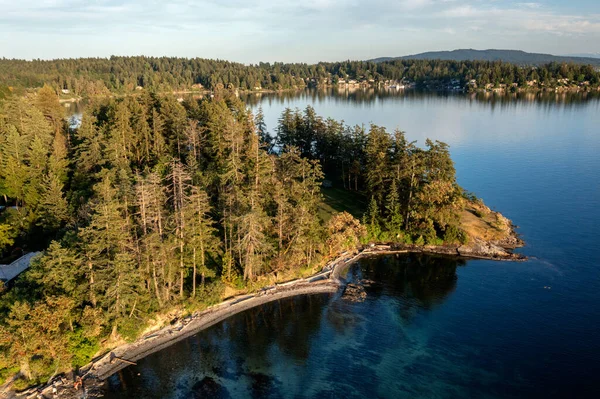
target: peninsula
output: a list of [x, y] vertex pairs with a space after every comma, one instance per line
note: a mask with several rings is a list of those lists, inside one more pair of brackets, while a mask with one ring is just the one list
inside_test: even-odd
[[448, 144], [428, 139], [423, 147], [407, 140], [403, 131], [388, 132], [381, 126], [351, 126], [317, 115], [313, 108], [283, 111], [274, 137], [266, 129], [261, 111], [253, 115], [231, 90], [217, 90], [212, 98], [179, 102], [172, 96], [163, 96], [144, 91], [141, 95], [98, 99], [85, 110], [80, 127], [68, 126], [56, 90], [47, 85], [33, 94], [8, 96], [0, 105], [0, 185], [3, 207], [0, 216], [0, 242], [4, 257], [9, 258], [18, 250], [43, 250], [27, 270], [3, 289], [0, 299], [3, 314], [0, 371], [12, 393], [34, 385], [62, 381], [69, 370], [80, 368], [85, 376], [101, 378], [148, 353], [244, 309], [286, 296], [343, 290], [343, 266], [363, 256], [384, 252], [423, 252], [499, 260], [521, 260], [510, 250], [522, 245], [510, 221], [458, 186]]

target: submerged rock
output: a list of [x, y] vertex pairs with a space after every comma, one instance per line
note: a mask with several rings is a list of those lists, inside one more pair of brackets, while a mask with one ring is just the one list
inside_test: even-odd
[[364, 287], [369, 287], [377, 283], [373, 280], [367, 279], [361, 279], [359, 282], [360, 285]]
[[206, 398], [219, 398], [226, 399], [231, 398], [231, 396], [226, 388], [213, 379], [212, 377], [206, 376], [192, 387], [192, 391], [190, 397], [195, 399]]
[[362, 285], [355, 284], [350, 283], [346, 287], [342, 296], [343, 299], [353, 302], [363, 302], [366, 298], [367, 295], [365, 289]]
[[253, 397], [264, 398], [277, 398], [282, 396], [279, 392], [281, 384], [279, 380], [273, 376], [258, 372], [250, 372], [246, 374], [251, 380], [251, 392]]

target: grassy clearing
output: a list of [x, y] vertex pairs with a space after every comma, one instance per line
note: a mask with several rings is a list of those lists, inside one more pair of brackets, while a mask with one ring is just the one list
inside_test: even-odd
[[324, 200], [319, 209], [319, 215], [322, 220], [326, 222], [336, 213], [345, 211], [357, 218], [360, 219], [367, 207], [367, 202], [364, 196], [360, 193], [354, 191], [350, 191], [340, 188], [321, 188]]

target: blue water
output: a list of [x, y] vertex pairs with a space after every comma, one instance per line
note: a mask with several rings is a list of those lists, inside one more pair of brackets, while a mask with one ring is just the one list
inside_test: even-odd
[[447, 258], [407, 256], [360, 261], [349, 273], [350, 280], [374, 280], [367, 288], [367, 300], [356, 303], [334, 296], [309, 296], [283, 301], [240, 314], [183, 342], [154, 354], [110, 378], [108, 397], [318, 397], [451, 398], [455, 397], [496, 398], [600, 397], [600, 233], [600, 101], [596, 98], [558, 98], [495, 100], [456, 95], [356, 96], [319, 96], [305, 93], [292, 97], [263, 96], [252, 105], [261, 104], [269, 128], [273, 129], [283, 108], [313, 106], [319, 114], [345, 120], [349, 124], [374, 123], [406, 131], [408, 138], [423, 143], [426, 136], [450, 143], [459, 183], [514, 221], [527, 244], [521, 251], [532, 259], [525, 263], [478, 261], [459, 262]]

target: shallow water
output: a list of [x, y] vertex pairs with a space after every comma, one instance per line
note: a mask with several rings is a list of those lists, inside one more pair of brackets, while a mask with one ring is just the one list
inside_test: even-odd
[[600, 371], [600, 264], [598, 227], [600, 223], [600, 102], [594, 97], [489, 98], [452, 95], [319, 94], [310, 92], [292, 96], [265, 96], [249, 101], [252, 106], [262, 105], [268, 128], [273, 129], [283, 108], [313, 105], [317, 113], [355, 124], [372, 122], [406, 131], [408, 138], [423, 143], [426, 136], [450, 143], [459, 183], [516, 222], [527, 246], [520, 251], [533, 258], [526, 263], [462, 262], [446, 258], [419, 256], [389, 257], [363, 260], [351, 270], [348, 278], [373, 280], [365, 302], [355, 303], [334, 296], [322, 295], [290, 299], [245, 312], [145, 359], [110, 378], [108, 397], [155, 398], [222, 397], [481, 397], [600, 397], [600, 383], [595, 382]]

